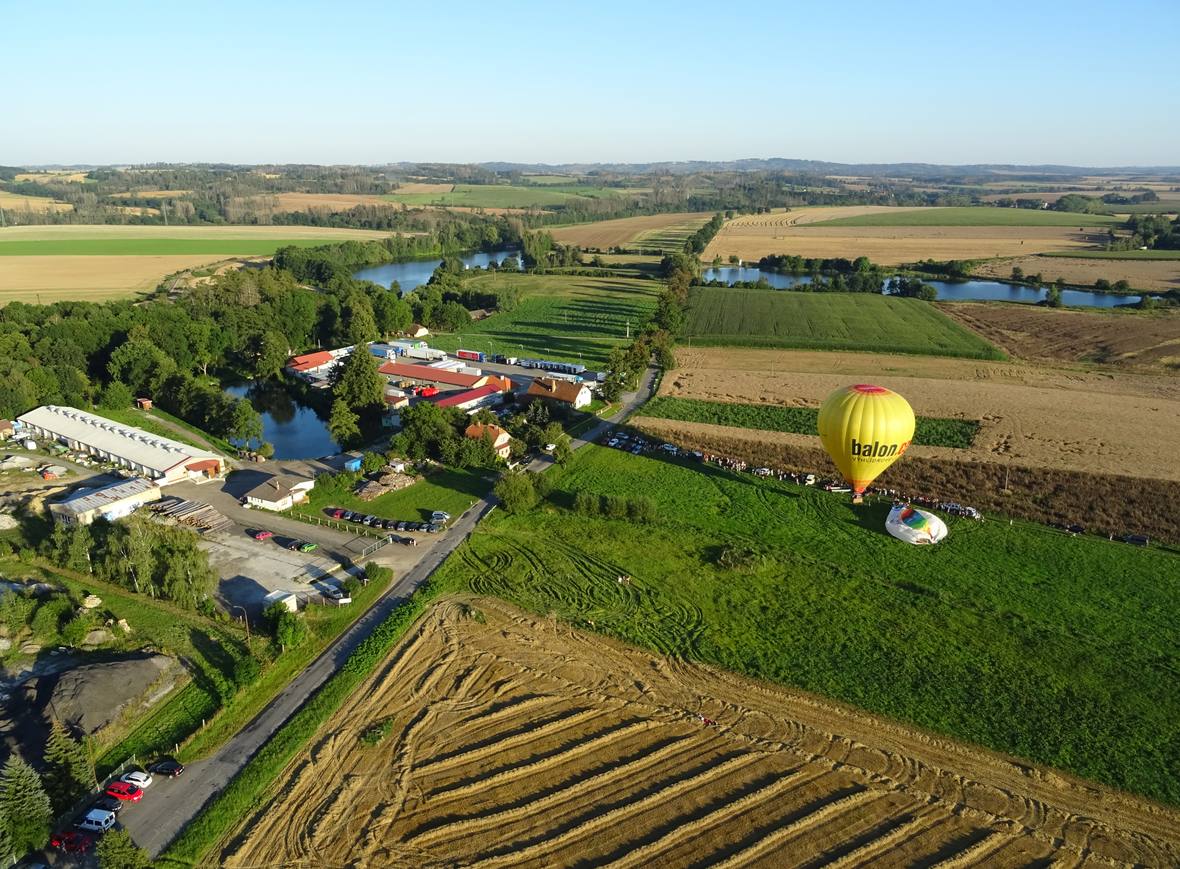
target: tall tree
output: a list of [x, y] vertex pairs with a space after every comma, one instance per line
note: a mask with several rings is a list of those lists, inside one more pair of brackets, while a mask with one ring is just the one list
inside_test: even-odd
[[342, 400], [349, 409], [357, 414], [372, 413], [382, 408], [384, 389], [384, 378], [378, 370], [378, 361], [364, 346], [358, 346], [341, 366], [342, 370], [334, 393], [337, 399]]
[[328, 429], [333, 438], [343, 449], [360, 437], [359, 418], [341, 398], [336, 398], [332, 406], [328, 423]]
[[231, 438], [243, 444], [256, 444], [261, 442], [263, 434], [263, 422], [261, 416], [246, 399], [239, 399], [234, 402], [228, 433]]
[[342, 316], [349, 342], [357, 347], [358, 351], [364, 349], [364, 345], [378, 338], [378, 329], [373, 306], [368, 297], [359, 291], [354, 291], [347, 296], [342, 307]]
[[95, 775], [83, 745], [72, 738], [62, 723], [55, 718], [52, 722], [44, 757], [45, 765], [44, 783], [56, 815], [60, 815], [68, 809], [95, 784]]
[[14, 853], [21, 854], [43, 846], [49, 834], [53, 815], [52, 806], [36, 771], [18, 755], [13, 754], [0, 771], [0, 813], [4, 819]]
[[100, 869], [151, 869], [152, 863], [147, 852], [136, 845], [127, 830], [111, 830], [103, 835], [96, 848], [95, 853]]

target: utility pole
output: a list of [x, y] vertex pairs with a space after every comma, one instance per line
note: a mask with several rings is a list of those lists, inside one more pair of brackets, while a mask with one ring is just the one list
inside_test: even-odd
[[161, 209], [164, 220], [165, 226], [168, 227], [167, 208], [166, 201], [161, 200]]

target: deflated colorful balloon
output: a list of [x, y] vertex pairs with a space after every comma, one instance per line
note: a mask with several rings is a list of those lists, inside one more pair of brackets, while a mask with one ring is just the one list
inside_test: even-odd
[[866, 488], [905, 452], [913, 438], [915, 419], [912, 409], [904, 398], [891, 390], [874, 385], [860, 384], [838, 389], [828, 396], [818, 413], [818, 432], [822, 444], [845, 479], [853, 490], [858, 501]]
[[906, 542], [917, 545], [928, 545], [938, 543], [947, 536], [947, 528], [944, 522], [934, 514], [914, 508], [907, 504], [893, 506], [886, 520], [886, 528], [891, 535]]

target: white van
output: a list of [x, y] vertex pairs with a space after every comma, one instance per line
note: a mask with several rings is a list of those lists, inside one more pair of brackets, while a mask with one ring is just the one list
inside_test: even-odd
[[114, 824], [116, 820], [116, 816], [113, 812], [102, 809], [91, 809], [76, 825], [77, 828], [92, 832], [103, 833], [109, 830]]

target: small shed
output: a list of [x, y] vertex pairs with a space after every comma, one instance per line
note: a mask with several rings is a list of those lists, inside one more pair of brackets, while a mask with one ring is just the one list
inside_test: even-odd
[[298, 612], [298, 597], [293, 593], [282, 590], [276, 590], [266, 595], [263, 599], [263, 605], [264, 609], [268, 608], [275, 603], [279, 603], [291, 612]]
[[151, 410], [153, 405], [152, 399], [145, 397], [135, 398], [135, 404], [138, 409], [143, 410]]
[[361, 470], [363, 462], [363, 458], [359, 456], [351, 457], [347, 459], [344, 466], [346, 471], [351, 472], [358, 472]]

